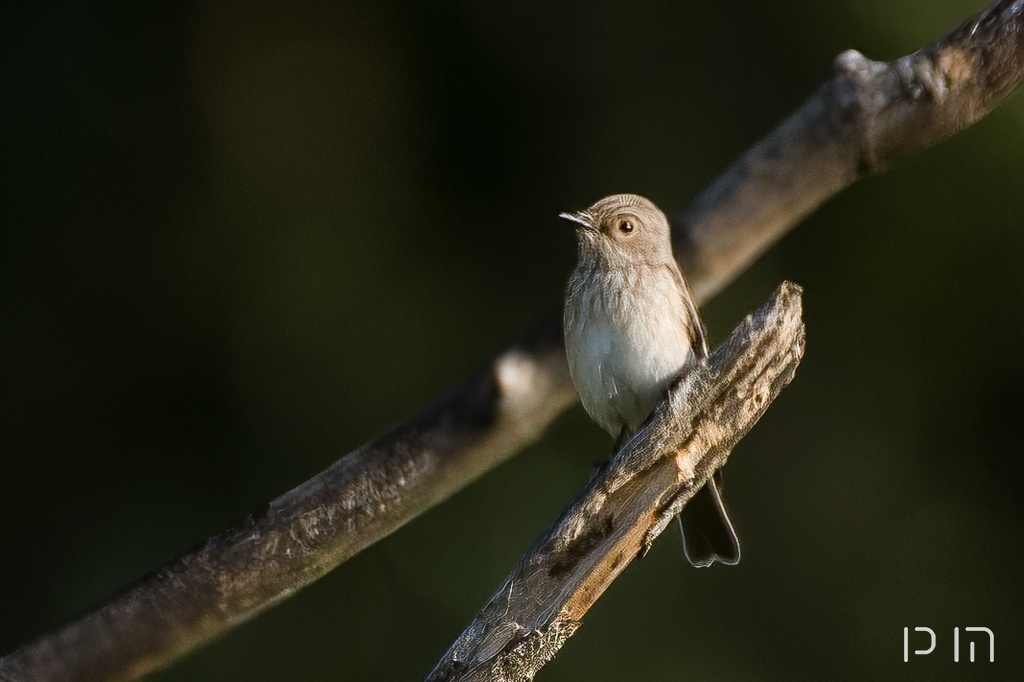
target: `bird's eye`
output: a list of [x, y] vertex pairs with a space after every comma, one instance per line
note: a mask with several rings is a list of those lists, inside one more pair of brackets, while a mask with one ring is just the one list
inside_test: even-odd
[[632, 232], [634, 228], [633, 223], [627, 220], [624, 220], [619, 223], [618, 227], [621, 232], [627, 234]]

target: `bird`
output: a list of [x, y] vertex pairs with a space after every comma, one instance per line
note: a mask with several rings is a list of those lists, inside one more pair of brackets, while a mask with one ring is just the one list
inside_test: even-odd
[[[666, 395], [669, 387], [687, 370], [708, 356], [706, 334], [688, 287], [672, 251], [670, 225], [664, 213], [652, 201], [636, 194], [616, 194], [601, 199], [584, 211], [559, 214], [574, 224], [578, 250], [577, 262], [566, 288], [563, 322], [566, 353], [572, 381], [590, 418], [615, 438], [614, 453], [627, 441]], [[703, 568], [718, 562], [731, 566], [740, 560], [740, 543], [722, 498], [720, 471], [716, 471], [679, 514], [685, 556], [692, 565]]]

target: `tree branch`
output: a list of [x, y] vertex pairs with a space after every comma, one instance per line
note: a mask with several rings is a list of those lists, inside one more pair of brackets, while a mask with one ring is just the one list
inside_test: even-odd
[[804, 351], [804, 334], [799, 287], [787, 282], [753, 315], [747, 317], [705, 363], [684, 377], [643, 427], [604, 470], [597, 473], [552, 528], [533, 545], [494, 596], [427, 677], [428, 682], [480, 681], [527, 682], [550, 659], [577, 629], [585, 612], [634, 558], [644, 555], [652, 542], [715, 471], [724, 464], [732, 448], [747, 433], [794, 374]]
[[673, 229], [676, 254], [698, 301], [705, 301], [718, 292], [806, 215], [863, 175], [882, 170], [887, 164], [933, 145], [952, 134], [975, 123], [1007, 97], [1024, 80], [1024, 5], [1016, 0], [1001, 0], [925, 48], [889, 63], [870, 60], [852, 49], [836, 57], [833, 76], [773, 131], [755, 145], [676, 216]]
[[0, 659], [0, 680], [79, 680], [134, 679], [172, 661], [284, 599], [489, 470], [534, 439], [550, 421], [575, 400], [561, 345], [560, 325], [553, 318], [541, 324], [451, 392], [390, 433], [344, 457], [323, 472], [271, 502], [267, 508], [117, 593], [106, 604], [79, 620]]
[[[0, 679], [131, 679], [171, 662], [284, 598], [462, 488], [533, 441], [575, 398], [564, 360], [560, 327], [554, 317], [547, 319], [428, 408], [392, 432], [344, 457], [319, 475], [272, 502], [267, 508], [115, 595], [91, 614], [0, 659]], [[850, 51], [836, 59], [836, 75], [787, 120], [743, 156], [679, 215], [674, 228], [675, 250], [698, 300], [706, 301], [809, 212], [858, 177], [904, 155], [925, 148], [983, 116], [1024, 78], [1024, 19], [1020, 2], [1001, 0], [980, 16], [919, 52], [888, 64], [872, 62]]]

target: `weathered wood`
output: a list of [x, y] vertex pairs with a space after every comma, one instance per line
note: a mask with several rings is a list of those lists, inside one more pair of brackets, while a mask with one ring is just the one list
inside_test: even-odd
[[597, 473], [557, 521], [524, 556], [494, 596], [427, 677], [428, 682], [478, 681], [517, 682], [529, 681], [577, 629], [584, 614], [611, 583], [636, 557], [641, 556], [692, 496], [726, 460], [735, 444], [747, 433], [794, 374], [803, 354], [804, 342], [800, 288], [787, 282], [754, 314], [746, 318], [708, 359], [685, 377], [607, 467]]
[[923, 49], [888, 63], [873, 61], [851, 49], [835, 58], [833, 76], [787, 118], [696, 197], [674, 220], [674, 243], [677, 256], [698, 301], [708, 300], [805, 216], [863, 175], [883, 170], [890, 163], [931, 146], [984, 117], [1024, 80], [1024, 4], [1015, 0], [1001, 0]]

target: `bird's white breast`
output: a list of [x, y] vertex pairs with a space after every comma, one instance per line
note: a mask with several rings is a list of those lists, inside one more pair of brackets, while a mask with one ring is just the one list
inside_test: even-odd
[[570, 372], [584, 407], [593, 419], [615, 437], [624, 426], [630, 433], [636, 429], [659, 402], [668, 386], [681, 372], [693, 356], [688, 310], [683, 299], [683, 293], [673, 279], [671, 271], [664, 268], [645, 267], [634, 273], [632, 277], [604, 274], [597, 281], [578, 269], [570, 281], [565, 312], [566, 346]]

